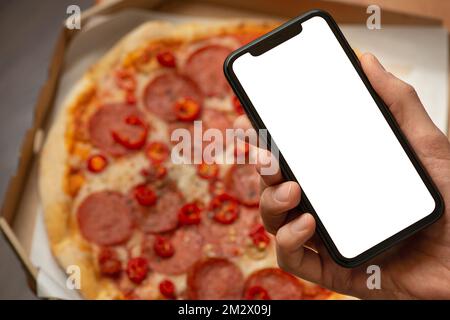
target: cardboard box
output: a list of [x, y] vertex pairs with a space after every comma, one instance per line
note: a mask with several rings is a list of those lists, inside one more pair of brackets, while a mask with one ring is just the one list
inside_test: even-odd
[[[65, 57], [65, 53], [75, 34], [80, 31], [66, 29], [63, 24], [55, 47], [48, 74], [48, 80], [43, 86], [35, 107], [33, 126], [28, 131], [23, 142], [17, 173], [11, 180], [6, 192], [0, 218], [0, 227], [19, 258], [28, 277], [30, 286], [35, 293], [37, 289], [36, 282], [39, 272], [29, 259], [32, 235], [34, 229], [36, 209], [39, 204], [36, 181], [37, 177], [37, 160], [46, 130], [51, 125], [51, 113], [54, 107], [55, 93], [58, 87]], [[332, 14], [338, 23], [365, 25], [367, 17], [366, 7], [326, 1], [294, 0], [265, 1], [257, 0], [205, 0], [201, 1], [173, 0], [166, 1], [156, 0], [126, 0], [106, 2], [91, 8], [82, 13], [82, 25], [87, 24], [93, 18], [118, 12], [127, 8], [151, 9], [152, 11], [201, 17], [246, 17], [267, 16], [287, 19], [314, 8], [324, 9]], [[384, 25], [401, 25], [436, 26], [442, 25], [439, 20], [423, 17], [404, 14], [399, 12], [383, 10], [382, 20]]]

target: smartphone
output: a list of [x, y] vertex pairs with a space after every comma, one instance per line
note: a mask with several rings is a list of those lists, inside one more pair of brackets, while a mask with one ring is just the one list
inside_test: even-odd
[[232, 53], [224, 63], [225, 75], [255, 128], [267, 130], [267, 145], [274, 144], [279, 151], [280, 168], [285, 179], [299, 182], [302, 189], [302, 199], [298, 209], [312, 213], [316, 219], [317, 231], [334, 260], [343, 267], [355, 267], [367, 261], [402, 240], [434, 222], [442, 215], [444, 206], [442, 198], [437, 189], [421, 164], [387, 107], [374, 90], [365, 75], [354, 52], [331, 16], [324, 11], [314, 10], [290, 21]]

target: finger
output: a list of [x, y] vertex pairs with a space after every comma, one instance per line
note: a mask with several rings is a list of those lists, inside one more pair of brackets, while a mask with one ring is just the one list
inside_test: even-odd
[[258, 138], [256, 133], [246, 115], [242, 115], [235, 120], [234, 125], [238, 139], [243, 140], [247, 142], [251, 145], [251, 151], [256, 154], [256, 169], [260, 174], [263, 180], [263, 185], [268, 186], [281, 183], [284, 180], [281, 173], [279, 169], [278, 159], [270, 152], [263, 148], [259, 148]]
[[422, 104], [416, 92], [412, 86], [404, 82], [385, 70], [376, 57], [371, 54], [367, 53], [362, 55], [360, 60], [363, 69], [374, 89], [389, 108], [399, 125], [407, 136], [417, 135], [418, 134], [422, 135], [430, 130], [436, 129], [433, 123]]
[[246, 142], [254, 146], [258, 146], [258, 136], [256, 131], [253, 127], [246, 115], [242, 115], [235, 119], [233, 126], [235, 130], [235, 134], [237, 138]]
[[266, 230], [270, 233], [275, 234], [280, 227], [285, 223], [287, 212], [288, 211], [297, 207], [300, 202], [301, 193], [299, 185], [295, 182], [289, 181], [276, 186], [267, 187], [261, 195], [260, 202], [260, 206], [261, 216]]
[[235, 130], [235, 134], [238, 139], [248, 142], [252, 146], [258, 147], [263, 150], [268, 150], [266, 140], [267, 142], [267, 136], [261, 132], [264, 132], [262, 131], [259, 132], [253, 128], [249, 120], [246, 115], [242, 115], [235, 119], [233, 126]]
[[284, 180], [279, 167], [278, 159], [271, 154], [268, 150], [257, 148], [255, 146], [257, 155], [256, 158], [256, 169], [261, 176], [262, 179], [265, 186], [271, 186], [283, 182]]
[[305, 246], [313, 250], [314, 252], [319, 253], [324, 253], [322, 252], [323, 248], [323, 243], [318, 234], [316, 233], [306, 242]]
[[313, 251], [304, 247], [305, 243], [314, 235], [316, 225], [313, 216], [308, 213], [302, 214], [302, 215], [279, 229], [276, 235], [277, 255], [278, 263], [281, 268], [287, 272], [292, 273], [305, 279], [317, 283], [321, 283], [322, 264], [320, 256]]
[[253, 128], [252, 124], [251, 123], [246, 115], [240, 115], [242, 116], [237, 117], [235, 121], [234, 122], [234, 128], [236, 129], [241, 128], [239, 129], [247, 130]]

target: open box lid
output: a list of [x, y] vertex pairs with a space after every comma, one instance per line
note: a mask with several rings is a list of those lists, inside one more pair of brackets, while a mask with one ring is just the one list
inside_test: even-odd
[[[21, 154], [16, 174], [10, 181], [5, 195], [0, 217], [0, 227], [20, 260], [29, 278], [31, 288], [35, 291], [38, 271], [32, 264], [29, 257], [29, 243], [31, 236], [28, 230], [21, 230], [20, 221], [16, 219], [19, 209], [26, 210], [29, 206], [24, 207], [21, 203], [23, 193], [27, 184], [32, 164], [38, 159], [38, 155], [44, 134], [42, 128], [46, 128], [49, 124], [49, 116], [54, 106], [54, 99], [61, 72], [63, 68], [65, 52], [73, 37], [79, 31], [66, 29], [62, 24], [60, 34], [55, 47], [49, 68], [48, 79], [42, 88], [35, 107], [33, 126], [28, 131], [24, 138], [21, 150]], [[231, 17], [235, 16], [252, 17], [256, 15], [285, 18], [289, 18], [311, 9], [318, 8], [330, 12], [335, 18], [340, 23], [365, 25], [368, 15], [365, 6], [361, 6], [320, 0], [305, 0], [301, 1], [293, 0], [264, 1], [252, 0], [243, 1], [237, 0], [170, 0], [166, 1], [156, 0], [116, 0], [102, 3], [86, 10], [82, 14], [82, 25], [86, 24], [95, 17], [116, 13], [123, 9], [130, 8], [150, 9], [159, 12], [211, 17]], [[383, 24], [434, 26], [443, 25], [440, 20], [383, 10], [382, 17]]]

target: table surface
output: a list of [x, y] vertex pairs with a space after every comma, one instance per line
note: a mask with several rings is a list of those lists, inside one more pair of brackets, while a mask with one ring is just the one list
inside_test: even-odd
[[[2, 199], [10, 177], [15, 173], [18, 161], [20, 148], [24, 135], [32, 122], [34, 105], [40, 89], [45, 81], [52, 51], [63, 20], [67, 17], [66, 8], [73, 3], [79, 5], [82, 9], [92, 5], [93, 0], [42, 0], [38, 1], [22, 0], [0, 1], [0, 63], [0, 89], [2, 100], [0, 107], [0, 146], [1, 150], [0, 157], [0, 199]], [[22, 269], [14, 254], [1, 234], [0, 239], [0, 299], [34, 299], [33, 293], [28, 289]]]
[[[66, 9], [68, 5], [77, 4], [83, 9], [93, 4], [93, 0], [42, 0], [38, 2], [27, 0], [16, 0], [14, 1], [0, 1], [0, 40], [2, 44], [0, 48], [0, 91], [2, 95], [2, 102], [0, 106], [0, 147], [2, 151], [0, 155], [0, 199], [2, 199], [9, 179], [16, 172], [17, 161], [22, 140], [27, 129], [32, 125], [33, 109], [39, 91], [47, 76], [47, 71], [53, 47], [63, 19], [66, 17]], [[14, 254], [2, 236], [0, 236], [0, 299], [36, 299], [28, 288], [22, 269]], [[435, 0], [333, 0], [338, 1], [369, 4], [379, 3], [383, 9], [402, 9], [411, 13], [423, 13], [443, 19], [446, 25], [450, 30], [450, 1]]]

